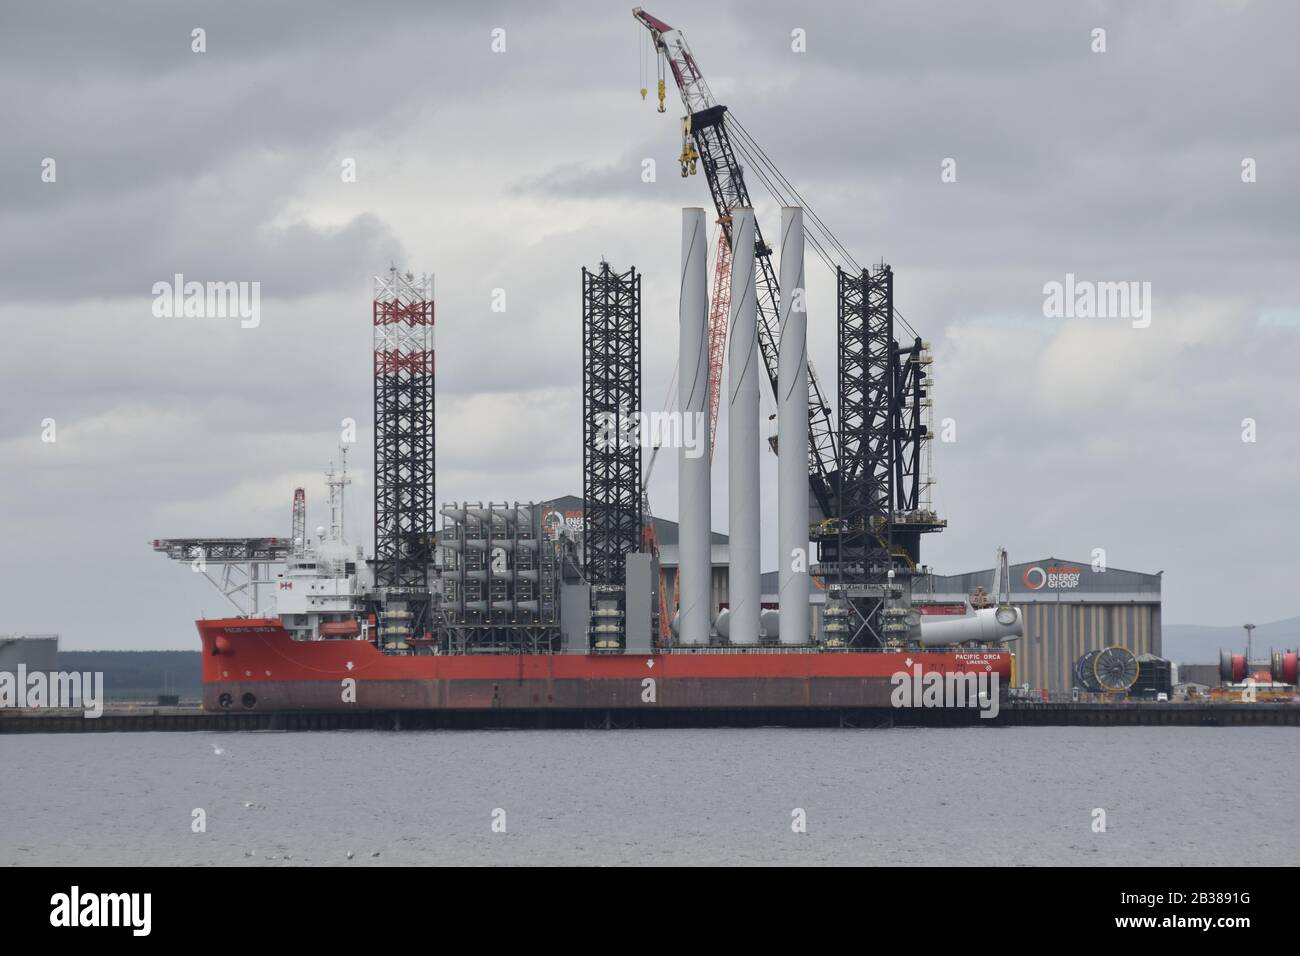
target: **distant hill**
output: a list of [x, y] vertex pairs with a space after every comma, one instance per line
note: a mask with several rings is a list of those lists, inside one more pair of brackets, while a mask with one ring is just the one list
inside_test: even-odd
[[60, 651], [58, 656], [60, 671], [103, 672], [105, 690], [109, 700], [152, 700], [164, 693], [178, 694], [185, 699], [195, 699], [201, 696], [201, 651]]
[[[1241, 626], [1166, 625], [1162, 626], [1162, 653], [1166, 658], [1181, 663], [1217, 663], [1221, 648], [1242, 654], [1245, 648], [1245, 631]], [[1258, 659], [1263, 659], [1271, 648], [1276, 650], [1300, 648], [1300, 616], [1256, 626], [1252, 639], [1253, 655]]]

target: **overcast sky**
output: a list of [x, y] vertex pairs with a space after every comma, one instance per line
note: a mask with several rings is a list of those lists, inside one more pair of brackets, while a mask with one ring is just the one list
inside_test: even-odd
[[[580, 492], [580, 268], [602, 259], [644, 271], [644, 405], [661, 409], [675, 368], [680, 208], [710, 203], [705, 178], [677, 176], [680, 103], [672, 88], [666, 115], [638, 97], [644, 33], [625, 4], [250, 2], [6, 3], [0, 13], [0, 533], [0, 632], [60, 632], [66, 648], [196, 648], [195, 616], [223, 614], [222, 600], [198, 576], [150, 551], [157, 536], [288, 534], [292, 487], [306, 484], [311, 528], [326, 521], [322, 475], [346, 417], [359, 422], [348, 536], [371, 551], [371, 277], [392, 263], [437, 274], [438, 499], [529, 500]], [[987, 567], [998, 544], [1017, 562], [1053, 556], [1083, 561], [1102, 547], [1111, 566], [1163, 574], [1167, 623], [1232, 624], [1297, 615], [1300, 302], [1299, 7], [1285, 2], [978, 3], [665, 3], [650, 12], [685, 31], [710, 85], [859, 261], [892, 263], [897, 307], [934, 347], [935, 418], [955, 421], [956, 442], [935, 443], [936, 503], [950, 527], [928, 541], [927, 561], [945, 574]], [[153, 316], [151, 286], [173, 277], [261, 283], [261, 322]], [[1071, 274], [1086, 280], [1151, 282], [1150, 327], [1124, 319], [1043, 317], [1043, 285]], [[834, 305], [830, 271], [809, 259], [810, 354], [830, 394], [834, 387]], [[676, 518], [676, 464], [663, 454], [649, 485], [656, 514]], [[752, 183], [761, 226], [775, 238], [780, 212]], [[726, 531], [725, 469], [715, 468], [714, 527]], [[764, 515], [775, 514], [775, 458], [764, 454]], [[775, 567], [775, 522], [764, 527], [765, 567]], [[658, 161], [657, 181], [642, 182], [642, 159]], [[492, 289], [506, 289], [506, 312], [492, 312]], [[940, 181], [944, 158], [956, 160], [956, 182]], [[192, 52], [194, 28], [206, 30], [206, 53]], [[1257, 182], [1243, 182], [1244, 159], [1254, 159]]]

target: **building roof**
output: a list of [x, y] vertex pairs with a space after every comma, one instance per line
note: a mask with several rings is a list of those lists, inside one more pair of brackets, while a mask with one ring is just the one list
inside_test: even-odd
[[[658, 542], [661, 546], [677, 544], [679, 539], [679, 523], [655, 516], [653, 520]], [[539, 502], [561, 512], [576, 512], [585, 510], [583, 499], [577, 496], [568, 495]], [[726, 544], [728, 540], [727, 535], [712, 531], [711, 544]]]
[[[1091, 561], [1075, 561], [1053, 557], [1010, 565], [1010, 589], [1013, 594], [1032, 599], [1068, 599], [1068, 595], [1125, 595], [1128, 600], [1159, 601], [1163, 572], [1147, 573], [1111, 567], [1094, 569]], [[968, 594], [978, 586], [992, 591], [994, 572], [992, 568], [950, 575], [932, 575], [927, 585], [931, 585], [936, 595]]]

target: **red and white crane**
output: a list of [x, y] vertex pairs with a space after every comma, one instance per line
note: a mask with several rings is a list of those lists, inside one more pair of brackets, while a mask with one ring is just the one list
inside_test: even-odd
[[[683, 33], [637, 7], [633, 16], [648, 29], [657, 54], [671, 71], [687, 114], [682, 120], [683, 144], [679, 160], [683, 177], [692, 174], [702, 165], [708, 182], [723, 235], [720, 244], [731, 245], [731, 210], [753, 207], [737, 153], [748, 160], [753, 171], [782, 203], [803, 205], [808, 219], [820, 230], [821, 238], [810, 232], [808, 242], [829, 263], [825, 242], [857, 270], [856, 264], [802, 200], [798, 193], [724, 106], [716, 103]], [[830, 408], [811, 364], [809, 368], [809, 476], [814, 510], [824, 519], [832, 514], [833, 477], [836, 470], [836, 444]], [[771, 249], [757, 227], [755, 231], [756, 289], [760, 348], [770, 385], [776, 395], [778, 348], [778, 281], [771, 259]], [[710, 335], [711, 367], [711, 414], [715, 414], [727, 305], [719, 302], [719, 290], [727, 286], [715, 273], [714, 298], [710, 313]], [[665, 83], [661, 78], [658, 91], [660, 112], [664, 111]], [[718, 269], [725, 256], [719, 252]]]

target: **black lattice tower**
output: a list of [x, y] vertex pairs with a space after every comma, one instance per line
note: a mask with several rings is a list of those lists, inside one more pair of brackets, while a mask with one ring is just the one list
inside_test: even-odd
[[625, 581], [625, 554], [640, 550], [642, 529], [641, 448], [638, 431], [628, 425], [641, 410], [640, 326], [641, 322], [641, 277], [633, 267], [622, 273], [613, 272], [604, 261], [596, 271], [582, 270], [583, 336], [583, 496], [585, 504], [584, 573], [590, 585], [622, 586]]
[[929, 372], [931, 359], [923, 342], [918, 336], [910, 346], [902, 347], [896, 343], [893, 352], [893, 411], [892, 418], [894, 513], [892, 525], [892, 541], [896, 553], [904, 553], [912, 566], [920, 565], [920, 536], [924, 533], [942, 530], [945, 524], [929, 508], [924, 491], [929, 480], [923, 455], [930, 440], [927, 412], [930, 406]]
[[923, 341], [918, 337], [913, 344], [905, 348], [897, 345], [893, 351], [892, 365], [894, 406], [892, 419], [895, 507], [900, 511], [916, 511], [919, 507], [921, 468], [921, 452], [925, 436], [925, 427], [922, 415], [924, 402], [928, 394], [924, 384]]
[[835, 587], [858, 611], [860, 627], [856, 631], [855, 643], [884, 643], [881, 613], [889, 584], [887, 575], [892, 566], [891, 528], [894, 464], [893, 426], [895, 416], [893, 314], [893, 279], [891, 267], [883, 264], [873, 273], [865, 269], [858, 275], [837, 270], [837, 314], [839, 465], [835, 483], [835, 537], [823, 544], [823, 562], [832, 565]]
[[435, 538], [434, 329], [433, 275], [402, 273], [394, 269], [375, 277], [374, 321], [374, 364], [375, 584], [382, 589], [428, 590], [428, 568], [433, 559]]

